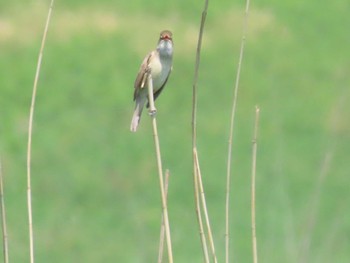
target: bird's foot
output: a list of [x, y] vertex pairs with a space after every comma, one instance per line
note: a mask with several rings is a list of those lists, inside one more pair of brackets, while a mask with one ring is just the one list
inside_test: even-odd
[[157, 112], [156, 108], [151, 109], [149, 110], [149, 114], [152, 118], [153, 117], [155, 116]]

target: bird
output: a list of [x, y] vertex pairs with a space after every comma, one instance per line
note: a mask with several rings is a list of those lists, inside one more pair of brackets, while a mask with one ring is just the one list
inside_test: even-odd
[[149, 106], [148, 97], [147, 75], [150, 71], [152, 77], [153, 85], [153, 92], [154, 100], [156, 100], [164, 88], [167, 82], [172, 69], [173, 52], [174, 48], [172, 36], [172, 32], [168, 30], [164, 30], [160, 32], [158, 44], [155, 50], [151, 51], [144, 59], [141, 65], [134, 83], [134, 95], [135, 107], [130, 127], [130, 131], [136, 132], [141, 118], [142, 111], [146, 102], [147, 102], [146, 108], [150, 107]]

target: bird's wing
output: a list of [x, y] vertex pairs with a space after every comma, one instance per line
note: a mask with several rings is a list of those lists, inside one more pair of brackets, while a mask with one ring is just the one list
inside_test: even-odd
[[147, 79], [146, 78], [146, 71], [149, 64], [150, 58], [152, 57], [153, 53], [154, 52], [150, 52], [144, 59], [141, 65], [138, 73], [134, 83], [134, 100], [135, 100], [141, 89], [145, 87]]

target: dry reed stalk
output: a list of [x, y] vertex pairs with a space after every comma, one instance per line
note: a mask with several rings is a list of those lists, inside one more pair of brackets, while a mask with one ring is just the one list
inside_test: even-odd
[[256, 232], [256, 215], [255, 204], [256, 204], [255, 200], [256, 186], [255, 188], [256, 182], [256, 170], [257, 148], [257, 139], [258, 131], [259, 117], [260, 109], [256, 105], [255, 118], [254, 133], [252, 143], [252, 170], [251, 174], [252, 178], [251, 187], [251, 213], [252, 235], [252, 239], [253, 257], [253, 261], [254, 263], [258, 263], [257, 243]]
[[217, 263], [217, 259], [216, 255], [214, 242], [210, 225], [210, 222], [206, 204], [205, 196], [201, 173], [198, 159], [198, 155], [196, 151], [195, 153], [196, 163], [197, 174], [196, 172], [197, 180], [197, 192], [198, 190], [200, 194], [200, 198], [206, 223], [207, 230], [208, 234], [208, 238], [210, 245], [211, 250], [213, 259], [215, 263]]
[[[158, 259], [158, 263], [161, 263], [163, 258], [164, 246], [165, 230], [164, 217], [162, 213], [161, 219], [161, 223], [160, 238], [159, 248]], [[170, 173], [168, 169], [165, 172], [165, 191], [166, 197], [167, 199], [168, 191], [169, 179]]]
[[315, 186], [314, 191], [310, 199], [310, 206], [309, 213], [307, 217], [306, 228], [304, 231], [304, 236], [300, 248], [299, 262], [302, 263], [308, 262], [309, 260], [308, 255], [309, 257], [310, 248], [312, 240], [312, 235], [315, 225], [317, 221], [317, 216], [320, 204], [320, 199], [325, 179], [329, 171], [331, 162], [333, 157], [333, 152], [328, 152], [325, 156], [321, 168], [320, 173]]
[[[195, 206], [197, 218], [199, 226], [199, 231], [202, 247], [202, 249], [204, 257], [204, 261], [205, 263], [209, 263], [209, 257], [207, 245], [207, 241], [205, 235], [203, 224], [201, 208], [200, 199], [200, 194], [198, 178], [199, 168], [197, 165], [197, 161], [194, 164], [194, 177], [193, 175], [194, 183], [195, 202]], [[195, 148], [193, 154], [196, 161], [197, 158], [197, 152]]]
[[[201, 56], [201, 51], [203, 34], [206, 18], [208, 6], [208, 0], [205, 0], [204, 8], [203, 9], [202, 14], [198, 39], [196, 51], [195, 67], [193, 85], [192, 109], [192, 143], [193, 149], [197, 147], [197, 115], [197, 104], [198, 82], [199, 68]], [[195, 162], [193, 158], [193, 163]]]
[[0, 160], [0, 197], [1, 201], [0, 203], [1, 207], [2, 227], [3, 247], [4, 259], [4, 263], [8, 263], [9, 262], [8, 243], [7, 224], [6, 223], [6, 214], [4, 196], [3, 177], [2, 171], [2, 167], [1, 158]]
[[31, 156], [32, 140], [33, 120], [35, 104], [36, 95], [41, 66], [43, 54], [44, 46], [45, 48], [46, 38], [47, 34], [51, 17], [52, 10], [53, 8], [54, 0], [51, 0], [51, 2], [48, 13], [44, 31], [40, 49], [37, 64], [36, 72], [33, 87], [31, 103], [29, 116], [28, 133], [27, 157], [27, 199], [28, 215], [29, 233], [30, 259], [30, 263], [34, 263], [34, 244], [33, 231], [32, 210], [32, 201], [31, 196], [32, 198], [31, 187]]
[[245, 13], [242, 32], [242, 36], [238, 64], [234, 89], [234, 93], [231, 113], [228, 146], [227, 171], [226, 188], [225, 214], [225, 263], [233, 263], [232, 258], [230, 262], [229, 245], [229, 240], [230, 236], [229, 229], [229, 220], [230, 200], [231, 178], [231, 170], [232, 150], [232, 146], [234, 126], [235, 117], [237, 102], [239, 85], [240, 81], [241, 67], [243, 59], [244, 49], [245, 45], [246, 35], [248, 24], [248, 15], [250, 3], [250, 0], [246, 1]]
[[201, 56], [201, 51], [203, 34], [207, 13], [209, 0], [205, 0], [201, 18], [199, 33], [196, 51], [195, 68], [194, 73], [193, 86], [192, 109], [192, 142], [193, 164], [193, 175], [195, 198], [195, 205], [198, 224], [204, 258], [204, 262], [208, 263], [209, 261], [208, 251], [204, 229], [201, 208], [201, 199], [203, 205], [203, 199], [201, 198], [200, 191], [199, 177], [200, 169], [198, 158], [197, 145], [197, 101], [199, 68]]
[[149, 100], [149, 110], [152, 121], [153, 130], [153, 134], [155, 146], [157, 163], [159, 179], [161, 195], [162, 209], [164, 221], [165, 232], [166, 244], [167, 242], [168, 262], [173, 263], [173, 257], [171, 241], [170, 227], [168, 215], [167, 204], [164, 183], [162, 165], [160, 147], [157, 127], [156, 118], [156, 110], [154, 105], [153, 90], [153, 84], [151, 72], [150, 68], [147, 77], [148, 96]]

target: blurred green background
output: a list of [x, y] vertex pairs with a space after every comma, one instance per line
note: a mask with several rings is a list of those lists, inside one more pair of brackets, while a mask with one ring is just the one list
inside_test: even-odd
[[[164, 29], [172, 29], [175, 43], [174, 69], [164, 93], [157, 102], [159, 131], [164, 168], [170, 168], [169, 210], [175, 262], [203, 262], [194, 206], [191, 158], [191, 112], [193, 71], [199, 24], [203, 1], [144, 1], [106, 0], [74, 1], [62, 0], [55, 3], [44, 55], [35, 110], [32, 161], [32, 184], [36, 262], [156, 262], [161, 209], [158, 179], [150, 121], [144, 113], [138, 133], [132, 134], [129, 129], [133, 108], [133, 82], [143, 57], [156, 46], [159, 32]], [[350, 192], [350, 49], [349, 18], [350, 2], [345, 0], [321, 1], [261, 1], [252, 1], [234, 132], [231, 205], [232, 262], [247, 262], [251, 261], [250, 196], [251, 143], [253, 129], [255, 105], [259, 105], [261, 110], [258, 147], [257, 174], [257, 230], [259, 258], [261, 262], [350, 262]], [[26, 199], [26, 155], [29, 108], [39, 48], [50, 1], [21, 1], [0, 2], [0, 151], [3, 168], [11, 262], [27, 262], [29, 250]], [[224, 213], [227, 147], [231, 103], [238, 60], [245, 1], [210, 1], [204, 38], [199, 80], [198, 117], [198, 146], [207, 199], [219, 261], [224, 259]]]

